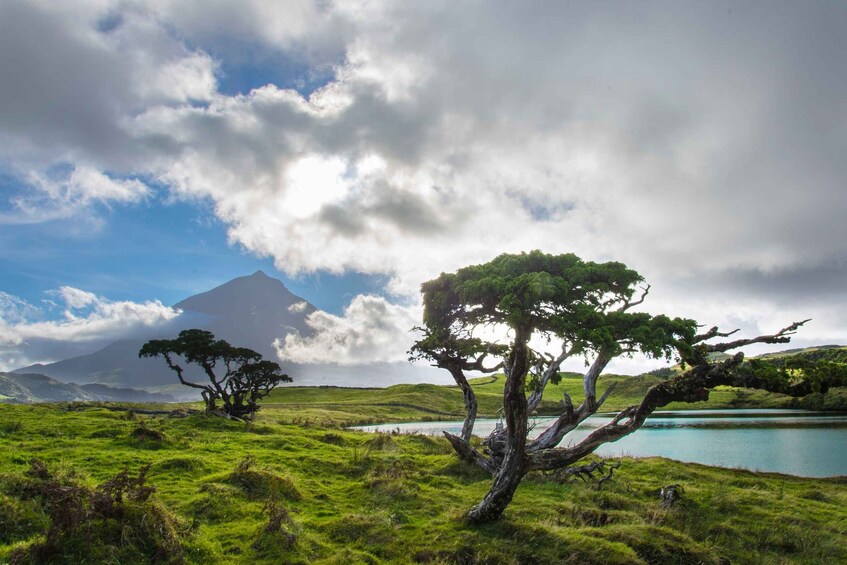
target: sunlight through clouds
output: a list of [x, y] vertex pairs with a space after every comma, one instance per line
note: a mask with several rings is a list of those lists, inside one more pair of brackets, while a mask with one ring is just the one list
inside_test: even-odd
[[281, 212], [299, 218], [312, 216], [321, 209], [324, 205], [341, 201], [350, 189], [343, 178], [348, 165], [340, 158], [326, 158], [315, 155], [310, 155], [302, 158], [296, 162], [287, 170], [286, 183]]

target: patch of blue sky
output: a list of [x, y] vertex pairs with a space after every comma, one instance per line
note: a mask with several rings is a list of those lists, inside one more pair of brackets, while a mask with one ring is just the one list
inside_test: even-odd
[[[339, 314], [356, 294], [383, 294], [386, 277], [356, 273], [338, 275], [322, 272], [292, 278], [277, 270], [271, 258], [260, 258], [237, 245], [229, 245], [226, 226], [215, 217], [208, 202], [166, 202], [158, 195], [138, 204], [97, 206], [84, 218], [76, 217], [29, 224], [0, 224], [0, 290], [40, 307], [51, 298], [48, 292], [65, 285], [82, 289], [110, 299], [136, 301], [159, 300], [166, 304], [173, 304], [191, 295], [208, 290], [239, 276], [249, 275], [259, 269], [271, 276], [281, 279], [291, 291], [330, 313]], [[0, 178], [8, 189], [8, 179]]]
[[115, 30], [123, 24], [123, 17], [120, 13], [114, 12], [109, 12], [97, 21], [95, 25], [97, 30], [101, 33], [105, 33], [107, 34]]
[[[165, 22], [160, 22], [189, 49], [208, 53], [217, 63], [218, 92], [230, 96], [248, 93], [255, 89], [271, 84], [283, 89], [292, 89], [307, 97], [333, 80], [335, 75], [334, 67], [343, 63], [345, 53], [326, 54], [323, 62], [318, 65], [311, 64], [305, 57], [293, 50], [289, 52], [242, 38], [222, 37], [208, 39], [208, 43], [194, 43]], [[109, 34], [121, 27], [124, 22], [122, 14], [109, 12], [96, 23], [96, 28], [100, 33]], [[195, 100], [194, 105], [204, 105]]]
[[569, 202], [542, 202], [536, 199], [530, 198], [518, 191], [513, 191], [509, 194], [514, 198], [518, 200], [521, 206], [530, 216], [532, 220], [540, 222], [555, 221], [574, 209], [574, 204]]
[[305, 62], [279, 51], [270, 51], [257, 48], [245, 48], [247, 53], [218, 58], [218, 91], [226, 95], [248, 94], [251, 90], [271, 84], [282, 89], [293, 89], [306, 98], [315, 91], [325, 86], [334, 79], [335, 74], [332, 64], [319, 67], [310, 66]]
[[0, 166], [0, 209], [6, 209], [9, 205], [9, 199], [12, 195], [20, 190], [20, 179], [14, 174]]

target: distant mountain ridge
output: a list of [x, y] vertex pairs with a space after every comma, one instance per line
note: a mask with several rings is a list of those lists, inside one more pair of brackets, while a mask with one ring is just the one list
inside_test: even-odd
[[91, 401], [146, 402], [172, 402], [177, 399], [172, 395], [156, 393], [127, 388], [117, 388], [99, 384], [91, 384], [79, 385], [72, 383], [65, 383], [41, 374], [17, 373], [0, 373], [0, 403], [27, 403], [50, 402]]
[[[16, 374], [39, 373], [61, 381], [87, 384], [96, 383], [114, 386], [128, 386], [148, 389], [173, 384], [175, 380], [174, 374], [158, 359], [138, 359], [138, 351], [148, 339], [172, 339], [183, 329], [198, 328], [210, 331], [217, 337], [238, 346], [251, 348], [270, 359], [277, 359], [273, 341], [295, 331], [305, 335], [311, 331], [306, 322], [306, 317], [318, 309], [307, 301], [290, 292], [283, 283], [260, 270], [249, 276], [238, 277], [209, 291], [187, 298], [174, 305], [182, 314], [138, 339], [116, 341], [95, 352], [48, 364], [38, 364], [14, 370]], [[200, 372], [188, 367], [186, 373], [188, 378], [202, 380]]]

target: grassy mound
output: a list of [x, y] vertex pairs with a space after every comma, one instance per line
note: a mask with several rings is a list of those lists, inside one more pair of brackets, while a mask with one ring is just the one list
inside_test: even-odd
[[302, 495], [291, 480], [266, 470], [253, 469], [256, 463], [255, 457], [248, 456], [239, 463], [233, 472], [226, 477], [225, 481], [230, 484], [239, 488], [248, 498], [255, 499], [281, 498], [289, 500], [300, 500]]

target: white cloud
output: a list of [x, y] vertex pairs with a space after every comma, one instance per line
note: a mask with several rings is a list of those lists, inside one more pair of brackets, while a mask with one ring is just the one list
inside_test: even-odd
[[61, 344], [105, 344], [114, 340], [126, 338], [141, 330], [162, 324], [178, 316], [180, 312], [155, 301], [139, 303], [128, 301], [113, 301], [73, 287], [64, 286], [52, 293], [60, 299], [64, 306], [63, 318], [58, 320], [43, 320], [42, 312], [19, 298], [3, 293], [0, 297], [0, 370], [10, 370], [28, 363], [54, 361], [59, 359], [50, 355], [65, 349]]
[[[61, 293], [66, 302], [65, 319], [58, 321], [47, 321], [18, 324], [11, 327], [12, 334], [25, 340], [33, 338], [72, 341], [100, 340], [105, 337], [116, 338], [121, 332], [141, 326], [152, 326], [169, 320], [179, 315], [179, 311], [163, 305], [159, 300], [140, 303], [126, 301], [111, 301], [71, 287], [63, 287]], [[90, 306], [91, 312], [83, 316], [77, 315], [73, 310]]]
[[97, 296], [93, 293], [67, 286], [63, 286], [54, 294], [58, 294], [67, 306], [69, 314], [73, 309], [78, 309], [97, 304], [99, 301]]
[[0, 60], [0, 73], [4, 85], [0, 93], [0, 164], [22, 172], [42, 171], [56, 164], [84, 165], [121, 174], [135, 170], [149, 157], [143, 144], [132, 143], [125, 133], [124, 121], [152, 106], [168, 106], [209, 100], [217, 90], [216, 63], [208, 53], [187, 47], [174, 29], [141, 3], [128, 4], [119, 1], [87, 2], [55, 2], [11, 0], [0, 4], [0, 51], [7, 55]]
[[8, 323], [15, 323], [38, 317], [41, 314], [39, 309], [26, 301], [18, 297], [2, 291], [0, 291], [0, 319]]
[[12, 198], [12, 203], [16, 210], [14, 214], [0, 215], [0, 223], [20, 223], [41, 222], [61, 218], [67, 218], [83, 212], [88, 212], [91, 204], [136, 203], [149, 196], [151, 192], [145, 184], [135, 179], [115, 179], [89, 166], [78, 165], [64, 175], [55, 175], [51, 176], [32, 170], [27, 177], [28, 184], [33, 189], [30, 193]]
[[295, 333], [287, 335], [283, 340], [276, 340], [274, 345], [281, 360], [296, 363], [326, 363], [342, 365], [354, 365], [404, 361], [415, 337], [410, 330], [420, 318], [419, 308], [398, 306], [376, 296], [359, 295], [346, 307], [342, 316], [337, 316], [321, 311], [314, 312], [307, 317], [306, 323], [316, 333], [306, 336]]

